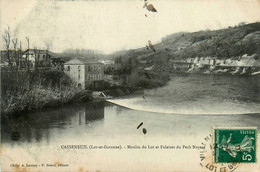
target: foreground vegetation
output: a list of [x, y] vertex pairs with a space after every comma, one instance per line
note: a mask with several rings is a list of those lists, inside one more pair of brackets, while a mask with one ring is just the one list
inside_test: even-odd
[[38, 70], [30, 71], [7, 70], [1, 72], [1, 81], [2, 85], [1, 90], [1, 114], [4, 115], [16, 113], [20, 113], [29, 111], [40, 110], [46, 107], [51, 107], [77, 101], [90, 100], [91, 98], [91, 93], [88, 91], [83, 91], [75, 88], [70, 78], [60, 71], [49, 70], [47, 71], [36, 71]]

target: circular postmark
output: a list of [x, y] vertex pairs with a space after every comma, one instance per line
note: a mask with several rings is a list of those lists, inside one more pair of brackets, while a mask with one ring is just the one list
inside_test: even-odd
[[206, 148], [201, 150], [200, 151], [199, 155], [200, 161], [200, 166], [205, 170], [203, 171], [221, 172], [231, 172], [235, 171], [238, 167], [240, 162], [236, 162], [220, 163], [215, 161], [216, 153], [216, 148], [220, 148], [222, 146], [214, 142], [213, 134], [208, 134], [210, 135], [205, 136], [201, 144]]

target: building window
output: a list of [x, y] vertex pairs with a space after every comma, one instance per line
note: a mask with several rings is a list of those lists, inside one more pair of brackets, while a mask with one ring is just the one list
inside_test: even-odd
[[70, 66], [68, 66], [67, 70], [70, 71]]
[[89, 73], [91, 69], [89, 65], [88, 68]]
[[80, 70], [80, 66], [78, 66], [79, 71]]
[[43, 55], [43, 59], [45, 59], [45, 55]]

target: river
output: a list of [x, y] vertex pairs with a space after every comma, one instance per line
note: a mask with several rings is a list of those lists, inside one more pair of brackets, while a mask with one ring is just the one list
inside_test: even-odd
[[[121, 98], [108, 100], [110, 102], [97, 101], [68, 105], [41, 111], [1, 118], [2, 168], [9, 172], [23, 167], [12, 167], [12, 164], [35, 164], [39, 167], [26, 167], [31, 171], [139, 171], [209, 171], [200, 165], [200, 151], [195, 149], [189, 149], [188, 145], [200, 145], [208, 135], [212, 133], [212, 127], [229, 127], [254, 126], [260, 128], [260, 101], [259, 90], [260, 82], [258, 76], [245, 77], [239, 76], [185, 74], [172, 76], [168, 84], [161, 88], [145, 90], [143, 95], [133, 95]], [[153, 149], [157, 145], [180, 145], [183, 149]], [[65, 145], [87, 145], [88, 149], [65, 149]], [[46, 164], [65, 164], [69, 167], [46, 167]], [[251, 171], [259, 169], [259, 164], [250, 164]], [[107, 148], [103, 146], [121, 146], [122, 150]], [[239, 166], [236, 171], [245, 171], [248, 166]], [[104, 147], [101, 149], [91, 149], [90, 145]], [[138, 129], [136, 128], [142, 121], [143, 125]], [[143, 133], [142, 128], [146, 128], [147, 134]], [[137, 149], [145, 145], [147, 149]], [[127, 149], [128, 145], [132, 145], [132, 149]], [[259, 158], [259, 150], [256, 155]], [[45, 163], [44, 167], [40, 166]]]

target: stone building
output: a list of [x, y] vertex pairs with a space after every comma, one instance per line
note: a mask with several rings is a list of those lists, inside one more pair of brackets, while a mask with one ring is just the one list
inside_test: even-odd
[[47, 68], [45, 67], [50, 68], [51, 66], [51, 52], [47, 50], [33, 49], [27, 49], [27, 50], [23, 52], [21, 65], [23, 66], [21, 67], [28, 67], [29, 64], [29, 68]]
[[77, 87], [83, 89], [100, 90], [103, 88], [104, 82], [104, 64], [97, 62], [92, 59], [76, 58], [64, 63], [64, 71], [77, 85]]

